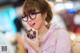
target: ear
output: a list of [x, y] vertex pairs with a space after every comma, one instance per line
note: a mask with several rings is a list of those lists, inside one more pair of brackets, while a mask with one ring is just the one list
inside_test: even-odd
[[47, 16], [47, 12], [46, 11], [43, 15], [44, 20], [45, 20]]

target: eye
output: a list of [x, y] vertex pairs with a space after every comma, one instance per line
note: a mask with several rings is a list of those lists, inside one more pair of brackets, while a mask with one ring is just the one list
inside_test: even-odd
[[22, 18], [26, 17], [24, 16], [26, 15], [22, 15]]
[[24, 18], [28, 15], [22, 15], [22, 18]]
[[34, 15], [37, 13], [33, 12], [29, 14]]

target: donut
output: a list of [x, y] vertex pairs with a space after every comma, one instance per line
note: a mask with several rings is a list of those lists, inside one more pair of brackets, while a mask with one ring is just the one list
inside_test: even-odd
[[36, 37], [36, 31], [32, 29], [28, 30], [27, 31], [27, 37], [31, 39], [37, 38]]

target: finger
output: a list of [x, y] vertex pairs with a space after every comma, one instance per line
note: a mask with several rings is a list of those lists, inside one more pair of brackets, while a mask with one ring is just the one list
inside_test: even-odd
[[24, 34], [24, 39], [26, 43], [30, 45], [30, 43], [31, 45], [33, 41], [30, 39], [25, 35]]
[[36, 31], [36, 41], [38, 41], [38, 31]]
[[36, 31], [36, 38], [38, 38], [38, 31]]

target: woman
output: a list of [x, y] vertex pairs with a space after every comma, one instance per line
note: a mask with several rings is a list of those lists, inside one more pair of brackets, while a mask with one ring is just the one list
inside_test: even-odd
[[[51, 25], [50, 26], [50, 22], [52, 18], [52, 12], [50, 7], [48, 3], [46, 2], [48, 1], [42, 0], [26, 0], [23, 7], [23, 15], [22, 20], [26, 22], [31, 28], [33, 28], [38, 31], [38, 34], [37, 34], [35, 39], [32, 39], [28, 38], [25, 34], [25, 42], [27, 46], [27, 43], [29, 47], [27, 47], [28, 51], [28, 53], [70, 53], [71, 47], [70, 41], [67, 31], [59, 26], [55, 24]], [[57, 32], [59, 33], [54, 33]]]

